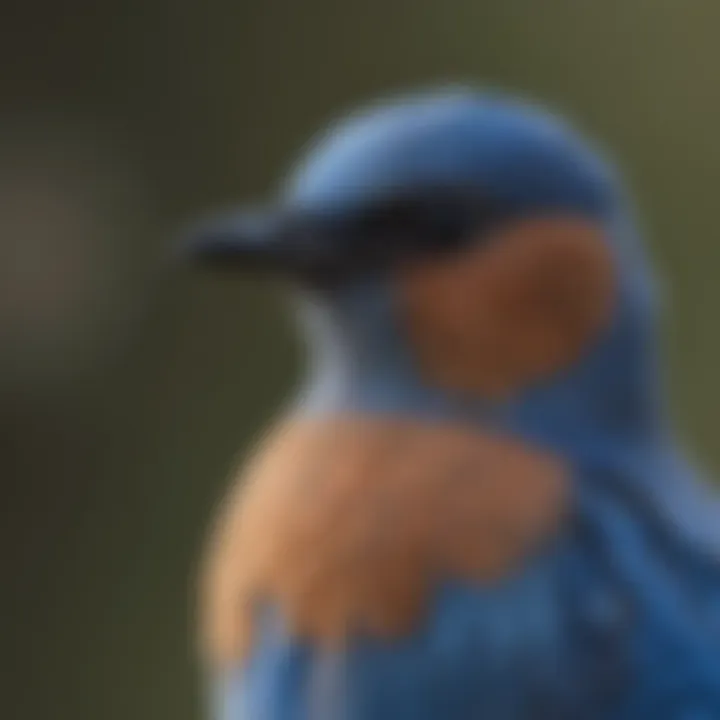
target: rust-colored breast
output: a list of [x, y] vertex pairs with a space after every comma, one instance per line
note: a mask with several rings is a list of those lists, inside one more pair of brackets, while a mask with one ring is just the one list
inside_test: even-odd
[[254, 610], [265, 601], [278, 607], [295, 633], [322, 643], [339, 643], [355, 631], [388, 636], [410, 631], [422, 612], [434, 584], [444, 576], [486, 583], [507, 573], [555, 532], [564, 511], [567, 490], [563, 465], [554, 457], [531, 449], [515, 441], [457, 428], [399, 421], [345, 418], [321, 421], [298, 421], [287, 424], [269, 438], [245, 473], [241, 475], [225, 505], [213, 539], [204, 586], [204, 642], [212, 660], [223, 663], [242, 657], [252, 640]]

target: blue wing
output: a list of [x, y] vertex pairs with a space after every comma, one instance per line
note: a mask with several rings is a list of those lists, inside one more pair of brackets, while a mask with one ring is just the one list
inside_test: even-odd
[[[218, 717], [227, 720], [250, 718], [257, 720], [411, 720], [465, 720], [469, 717], [526, 718], [531, 698], [537, 706], [562, 684], [561, 655], [555, 646], [559, 619], [555, 590], [543, 562], [498, 587], [488, 590], [448, 584], [438, 592], [427, 622], [409, 637], [393, 642], [367, 638], [355, 639], [345, 651], [321, 650], [293, 641], [283, 631], [278, 617], [266, 615], [262, 639], [243, 671], [228, 675], [219, 682], [220, 705]], [[522, 677], [527, 691], [517, 692]]]
[[[636, 483], [630, 483], [621, 475], [606, 473], [594, 483], [584, 484], [590, 498], [582, 513], [583, 518], [593, 518], [594, 524], [602, 533], [602, 556], [610, 565], [613, 582], [625, 599], [627, 619], [623, 657], [627, 669], [624, 689], [610, 705], [605, 716], [613, 720], [707, 718], [720, 718], [720, 534], [720, 505], [694, 478], [689, 468], [676, 458], [664, 457], [635, 475]], [[715, 526], [708, 522], [714, 516]]]
[[244, 667], [217, 680], [217, 720], [465, 720], [484, 717], [493, 720], [652, 720], [720, 718], [720, 627], [712, 625], [720, 595], [720, 574], [716, 565], [708, 566], [703, 577], [699, 557], [675, 538], [673, 531], [654, 515], [651, 506], [605, 476], [594, 482], [588, 477], [578, 484], [575, 510], [558, 542], [502, 582], [490, 587], [447, 583], [438, 589], [424, 623], [409, 637], [394, 641], [355, 637], [344, 649], [324, 650], [293, 639], [284, 630], [279, 615], [267, 612], [261, 624], [257, 646]]

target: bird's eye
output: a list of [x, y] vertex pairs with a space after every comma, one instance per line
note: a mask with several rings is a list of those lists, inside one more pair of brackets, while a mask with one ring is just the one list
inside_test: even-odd
[[363, 244], [367, 249], [373, 248], [376, 254], [386, 253], [396, 257], [407, 253], [420, 254], [430, 251], [448, 251], [455, 248], [481, 228], [490, 215], [486, 203], [475, 196], [464, 193], [433, 192], [419, 195], [393, 198], [368, 209], [358, 218], [354, 228], [358, 242]]
[[[323, 253], [312, 253], [317, 264], [321, 265], [320, 275], [335, 280], [370, 272], [389, 272], [401, 264], [431, 254], [451, 252], [484, 234], [490, 222], [498, 213], [489, 211], [494, 207], [476, 193], [452, 191], [448, 189], [396, 194], [350, 210], [346, 208], [342, 211], [324, 218], [319, 231], [326, 248], [332, 249], [327, 258], [317, 257]], [[312, 244], [305, 238], [305, 246]]]
[[364, 216], [360, 218], [357, 229], [366, 239], [381, 238], [406, 237], [412, 233], [421, 231], [423, 226], [422, 207], [416, 202], [408, 200], [386, 202], [368, 210]]

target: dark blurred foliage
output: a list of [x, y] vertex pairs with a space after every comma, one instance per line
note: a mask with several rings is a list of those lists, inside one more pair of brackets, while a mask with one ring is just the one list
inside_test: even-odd
[[194, 572], [202, 535], [234, 457], [271, 415], [299, 372], [299, 352], [280, 296], [273, 288], [194, 275], [171, 254], [172, 240], [184, 221], [207, 209], [270, 192], [283, 166], [315, 129], [339, 110], [379, 93], [447, 80], [467, 80], [527, 91], [569, 114], [614, 152], [626, 169], [642, 209], [654, 253], [671, 294], [666, 325], [676, 411], [685, 434], [711, 467], [720, 468], [720, 452], [714, 442], [720, 349], [716, 331], [720, 245], [715, 241], [720, 171], [720, 87], [717, 82], [719, 5], [713, 0], [447, 0], [368, 0], [358, 3], [318, 0], [184, 2], [5, 0], [0, 25], [0, 467], [3, 481], [2, 526], [3, 607], [0, 636], [7, 655], [1, 715], [13, 719], [179, 720], [200, 717], [199, 677], [193, 661], [191, 609]]

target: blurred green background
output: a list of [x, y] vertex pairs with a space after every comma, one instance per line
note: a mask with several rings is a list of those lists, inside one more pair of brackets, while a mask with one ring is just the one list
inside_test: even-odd
[[716, 220], [720, 182], [719, 4], [714, 0], [371, 0], [351, 4], [341, 0], [167, 1], [5, 0], [0, 27], [0, 470], [3, 479], [1, 649], [8, 654], [2, 689], [2, 715], [10, 720], [181, 720], [200, 717], [199, 678], [193, 660], [191, 608], [193, 577], [201, 539], [233, 459], [293, 385], [301, 357], [280, 297], [269, 287], [192, 276], [168, 255], [172, 237], [185, 220], [209, 208], [269, 192], [281, 169], [310, 133], [339, 110], [379, 93], [446, 80], [468, 80], [528, 91], [568, 113], [609, 147], [625, 166], [640, 203], [653, 250], [668, 288], [666, 330], [675, 405], [683, 431], [710, 468], [720, 469], [720, 448], [715, 441], [720, 353], [716, 323], [720, 301]]

